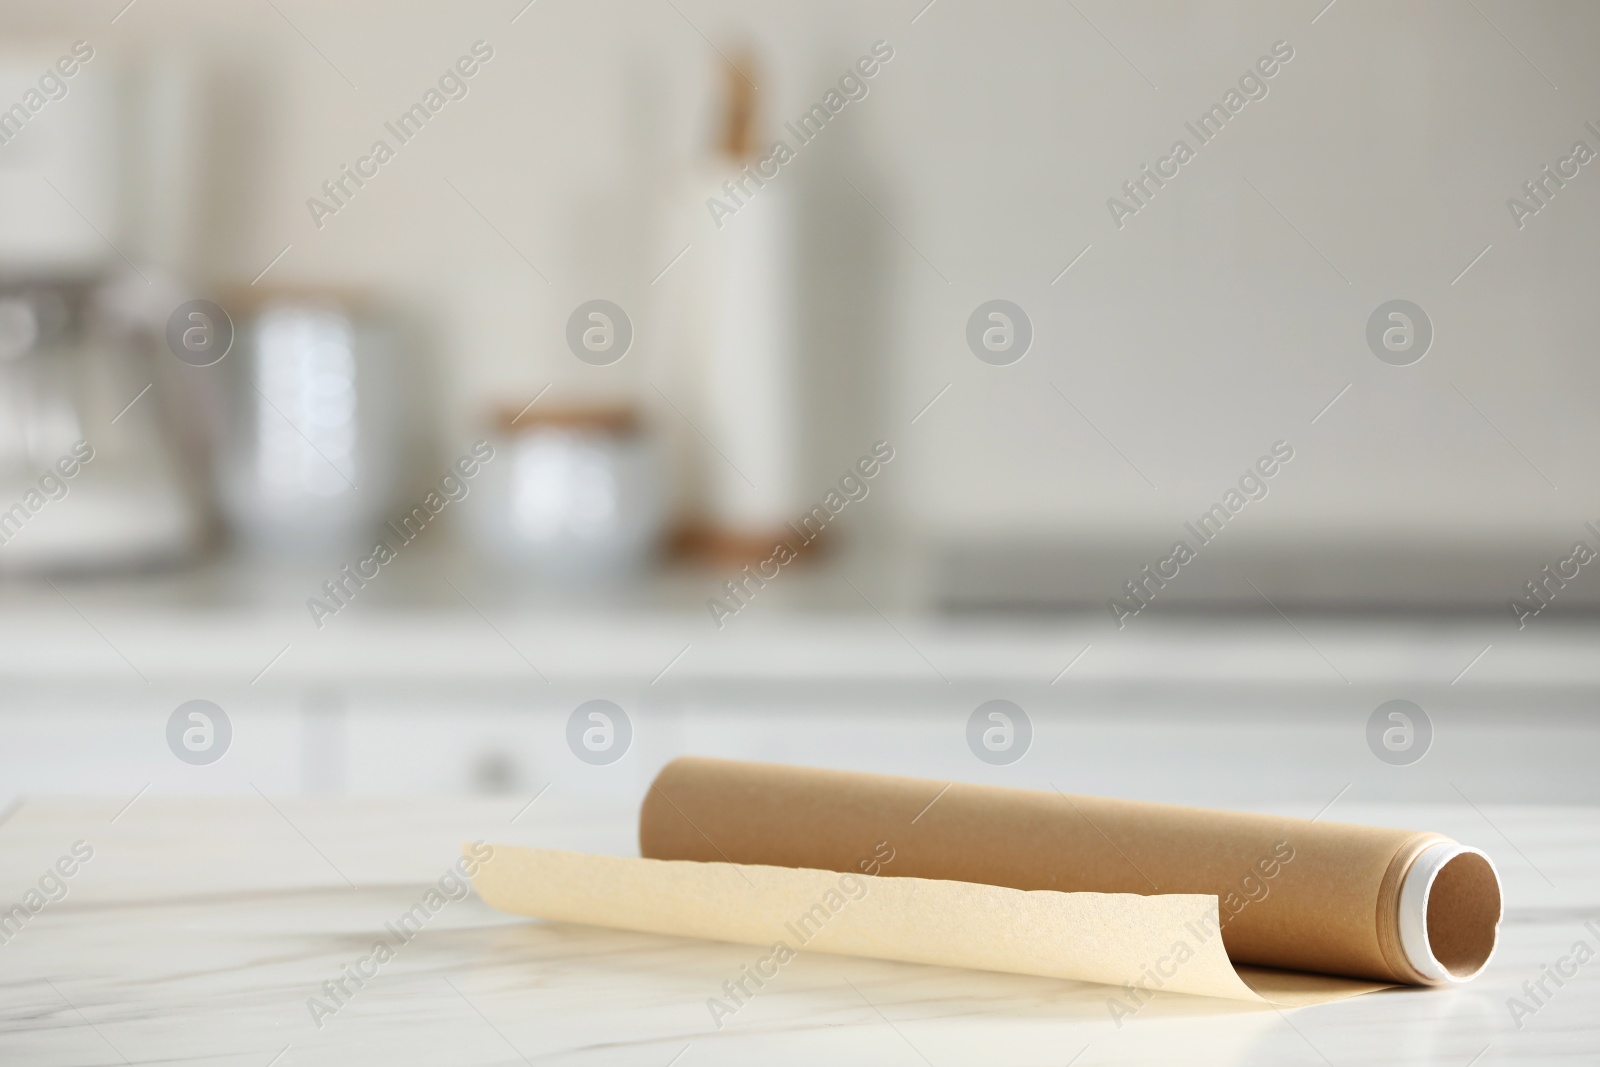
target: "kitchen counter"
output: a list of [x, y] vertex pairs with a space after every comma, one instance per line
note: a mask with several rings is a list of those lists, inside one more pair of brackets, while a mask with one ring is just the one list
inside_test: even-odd
[[1223, 682], [1335, 685], [1600, 688], [1600, 616], [1578, 612], [1539, 618], [1520, 630], [1510, 612], [1318, 612], [1259, 601], [1249, 610], [1154, 610], [1119, 624], [1101, 603], [1070, 610], [951, 610], [929, 589], [938, 583], [913, 553], [840, 552], [751, 591], [735, 615], [713, 616], [708, 600], [738, 605], [723, 589], [733, 570], [678, 566], [597, 588], [551, 588], [509, 576], [467, 553], [421, 549], [396, 562], [331, 615], [314, 616], [306, 606], [336, 569], [221, 556], [186, 569], [144, 574], [0, 580], [0, 682], [99, 682], [136, 687], [166, 681], [259, 687], [373, 680], [568, 681], [876, 680], [922, 683], [1001, 678], [1045, 685], [1070, 681]]
[[[1041, 1064], [1433, 1064], [1456, 1065], [1592, 1063], [1600, 1056], [1600, 961], [1590, 962], [1517, 1027], [1506, 1002], [1579, 940], [1600, 941], [1582, 922], [1600, 918], [1600, 810], [1594, 807], [1339, 802], [1327, 817], [1438, 830], [1488, 850], [1503, 872], [1508, 910], [1499, 953], [1477, 982], [1447, 990], [1398, 990], [1288, 1013], [1165, 993], [1119, 1028], [1108, 1016], [1106, 987], [805, 953], [719, 1030], [705, 1003], [750, 958], [750, 948], [524, 920], [495, 912], [473, 896], [443, 904], [370, 980], [338, 1004], [323, 991], [429, 891], [468, 840], [634, 854], [634, 796], [583, 797], [553, 787], [535, 798], [360, 800], [251, 795], [197, 800], [158, 795], [24, 800], [0, 818], [0, 904], [15, 902], [64, 856], [66, 891], [0, 944], [0, 1063], [74, 1065], [177, 1063], [287, 1067], [377, 1064], [628, 1064], [685, 1067], [722, 1063]], [[1270, 809], [1306, 815], [1297, 803]]]

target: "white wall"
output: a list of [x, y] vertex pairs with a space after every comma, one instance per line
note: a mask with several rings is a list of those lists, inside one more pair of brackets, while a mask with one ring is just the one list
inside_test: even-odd
[[[199, 262], [215, 277], [243, 285], [290, 244], [267, 280], [370, 286], [406, 302], [438, 349], [443, 386], [430, 406], [446, 432], [463, 434], [489, 403], [522, 401], [553, 380], [552, 397], [652, 394], [647, 382], [662, 370], [649, 281], [678, 250], [660, 247], [665, 211], [704, 212], [668, 194], [672, 177], [706, 136], [719, 60], [711, 45], [753, 39], [763, 60], [760, 98], [775, 116], [797, 115], [880, 37], [896, 50], [870, 89], [783, 173], [808, 203], [808, 340], [818, 365], [812, 411], [817, 481], [879, 436], [905, 445], [888, 499], [919, 535], [1160, 533], [1210, 505], [1276, 439], [1292, 441], [1298, 455], [1249, 517], [1249, 537], [1280, 543], [1311, 537], [1462, 542], [1509, 535], [1556, 552], [1600, 516], [1592, 252], [1600, 221], [1600, 167], [1588, 167], [1519, 232], [1504, 204], [1522, 183], [1588, 133], [1600, 80], [1591, 60], [1600, 11], [1587, 4], [1336, 3], [1143, 5], [961, 2], [875, 4], [575, 3], [512, 0], [444, 5], [140, 2], [112, 22], [119, 1], [0, 8], [7, 38], [89, 39], [112, 61], [162, 49], [187, 55], [207, 71], [215, 126]], [[479, 38], [496, 50], [472, 86], [319, 232], [304, 203]], [[1227, 129], [1119, 231], [1104, 203], [1281, 38], [1296, 55]], [[573, 305], [600, 294], [636, 311], [638, 354], [609, 369], [584, 366], [564, 351], [560, 329]], [[1018, 301], [1036, 323], [1035, 350], [1008, 369], [979, 364], [962, 340], [968, 313], [992, 296]], [[1368, 314], [1394, 296], [1421, 303], [1437, 327], [1432, 352], [1412, 368], [1380, 364], [1363, 341]], [[952, 388], [912, 426], [908, 420], [948, 382]], [[1347, 383], [1351, 390], [1313, 426], [1310, 421]], [[705, 215], [698, 240], [718, 238]]]

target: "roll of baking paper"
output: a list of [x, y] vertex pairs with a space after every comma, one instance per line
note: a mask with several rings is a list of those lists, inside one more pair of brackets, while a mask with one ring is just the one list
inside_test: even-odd
[[641, 807], [640, 842], [643, 857], [855, 872], [879, 847], [893, 852], [893, 862], [875, 864], [881, 876], [982, 884], [1024, 891], [1216, 897], [1222, 942], [1232, 962], [1411, 985], [1468, 981], [1485, 966], [1496, 945], [1502, 903], [1497, 873], [1487, 855], [1437, 834], [1103, 798], [847, 772], [686, 757], [664, 767]]

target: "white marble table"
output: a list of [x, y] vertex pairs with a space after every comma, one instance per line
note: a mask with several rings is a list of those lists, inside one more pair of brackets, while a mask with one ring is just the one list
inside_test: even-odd
[[1600, 808], [1343, 806], [1337, 817], [1440, 830], [1489, 850], [1503, 869], [1509, 909], [1500, 952], [1482, 979], [1461, 989], [1393, 991], [1289, 1014], [1167, 994], [1119, 1029], [1109, 1018], [1103, 986], [804, 954], [718, 1031], [705, 1002], [750, 956], [746, 947], [525, 921], [493, 912], [473, 896], [446, 904], [387, 962], [318, 1027], [307, 1004], [427, 892], [467, 838], [630, 854], [635, 848], [627, 797], [603, 809], [554, 790], [538, 799], [354, 801], [270, 797], [27, 799], [0, 822], [0, 908], [19, 900], [79, 841], [94, 854], [62, 882], [67, 890], [0, 943], [0, 1065], [213, 1064], [243, 1067], [386, 1064], [612, 1064], [693, 1067], [708, 1064], [1199, 1064], [1592, 1064], [1600, 1061], [1600, 960], [1589, 963], [1518, 1030], [1506, 1001], [1581, 938], [1597, 945], [1582, 920], [1600, 917]]

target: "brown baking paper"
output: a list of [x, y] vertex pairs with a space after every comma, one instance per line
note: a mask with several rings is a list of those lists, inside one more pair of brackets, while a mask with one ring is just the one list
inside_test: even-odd
[[[548, 919], [765, 946], [764, 961], [807, 950], [1106, 983], [1134, 1009], [1159, 990], [1286, 1006], [1322, 1003], [1404, 982], [1425, 981], [1400, 950], [1396, 916], [1400, 885], [1411, 862], [1440, 835], [1051, 793], [685, 757], [663, 768], [641, 807], [641, 860], [501, 846], [473, 879], [480, 896], [501, 910]], [[1429, 937], [1444, 943], [1476, 942], [1481, 932], [1460, 933], [1461, 915], [1429, 905]], [[1464, 897], [1479, 918], [1489, 913], [1483, 884], [1469, 871], [1445, 897]], [[1490, 867], [1494, 921], [1499, 917], [1498, 885]]]
[[[1399, 886], [1412, 861], [1427, 845], [1448, 840], [1437, 834], [1045, 792], [685, 756], [662, 769], [641, 807], [640, 842], [644, 857], [855, 871], [882, 841], [895, 854], [881, 874], [1070, 893], [1215, 896], [1219, 901], [1226, 953], [1233, 962], [1383, 982], [1426, 983], [1399, 947]], [[1498, 884], [1487, 862], [1428, 906], [1429, 931], [1437, 942], [1465, 938], [1484, 959], [1492, 950], [1500, 909]]]

